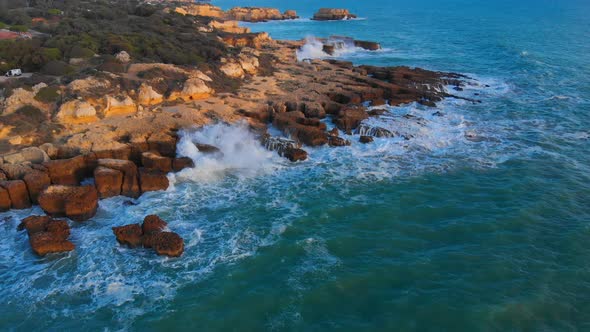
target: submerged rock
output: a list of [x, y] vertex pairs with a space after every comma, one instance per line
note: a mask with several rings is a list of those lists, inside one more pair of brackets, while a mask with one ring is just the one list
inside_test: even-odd
[[359, 141], [361, 143], [366, 144], [370, 143], [374, 141], [373, 137], [369, 136], [360, 136]]

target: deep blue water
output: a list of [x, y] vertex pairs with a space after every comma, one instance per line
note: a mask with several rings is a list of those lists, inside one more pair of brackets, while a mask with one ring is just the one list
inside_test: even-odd
[[[32, 211], [4, 213], [0, 229], [0, 330], [85, 330], [329, 331], [590, 331], [590, 19], [590, 1], [506, 1], [428, 0], [308, 1], [220, 0], [213, 3], [224, 7], [252, 5], [298, 10], [303, 20], [249, 25], [256, 31], [269, 31], [274, 39], [299, 39], [309, 36], [343, 35], [381, 42], [385, 50], [373, 53], [351, 50], [341, 56], [353, 62], [391, 66], [406, 65], [467, 74], [479, 82], [461, 93], [482, 100], [481, 105], [450, 99], [437, 105], [444, 117], [431, 116], [435, 110], [412, 104], [390, 109], [392, 119], [408, 113], [423, 118], [425, 125], [374, 120], [378, 125], [413, 133], [411, 141], [384, 138], [366, 146], [356, 143], [346, 149], [310, 148], [310, 161], [292, 165], [261, 149], [243, 127], [215, 126], [184, 136], [219, 145], [229, 157], [221, 161], [194, 154], [198, 168], [178, 175], [174, 189], [140, 198], [138, 206], [124, 207], [122, 198], [104, 201], [96, 218], [72, 230], [77, 250], [69, 255], [38, 258], [31, 253], [25, 236], [15, 231], [19, 218]], [[110, 227], [135, 222], [149, 213], [159, 213], [187, 242], [183, 258], [167, 259], [117, 246]], [[338, 22], [315, 22], [307, 20], [320, 7], [345, 7], [363, 19]]]

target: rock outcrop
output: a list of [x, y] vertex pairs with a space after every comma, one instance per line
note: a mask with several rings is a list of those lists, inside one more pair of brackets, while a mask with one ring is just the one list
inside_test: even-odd
[[75, 124], [95, 122], [98, 121], [97, 113], [95, 107], [89, 103], [85, 101], [77, 100], [72, 100], [61, 105], [58, 112], [55, 116], [55, 120], [60, 123], [67, 124]]
[[341, 20], [352, 19], [358, 17], [355, 15], [350, 13], [348, 9], [322, 8], [316, 13], [315, 13], [312, 19], [320, 21], [337, 20]]
[[172, 232], [166, 231], [168, 224], [156, 215], [150, 215], [145, 217], [142, 225], [138, 224], [134, 224], [112, 228], [117, 240], [120, 244], [135, 248], [141, 246], [147, 248], [151, 248], [159, 255], [163, 255], [171, 257], [177, 257], [181, 256], [184, 250], [184, 240], [177, 234]]
[[47, 216], [31, 216], [22, 220], [18, 227], [18, 231], [26, 230], [28, 234], [30, 244], [34, 253], [40, 256], [43, 256], [50, 253], [56, 253], [72, 251], [75, 247], [73, 243], [68, 240], [70, 233], [70, 228], [68, 224], [65, 220], [54, 219]]
[[277, 9], [273, 8], [249, 7], [235, 7], [225, 12], [225, 18], [239, 21], [252, 22], [262, 22], [274, 20], [286, 20], [299, 18], [294, 10], [288, 10], [282, 13]]
[[67, 186], [53, 185], [44, 190], [39, 196], [38, 200], [41, 208], [49, 215], [53, 217], [66, 217], [76, 221], [84, 221], [93, 217], [96, 213], [98, 206], [98, 193], [95, 187], [91, 185], [83, 186]]

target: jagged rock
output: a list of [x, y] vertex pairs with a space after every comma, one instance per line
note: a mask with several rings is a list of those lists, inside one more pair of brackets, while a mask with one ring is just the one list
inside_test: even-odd
[[101, 166], [98, 166], [94, 172], [95, 184], [100, 197], [104, 199], [105, 198], [117, 196], [121, 195], [121, 191], [123, 183], [124, 173], [118, 170]]
[[253, 50], [247, 50], [245, 49], [239, 54], [238, 59], [239, 63], [245, 73], [252, 75], [256, 75], [258, 73], [258, 69], [260, 65], [259, 60], [257, 56], [257, 52]]
[[296, 13], [292, 10], [284, 13], [286, 14], [281, 13], [278, 9], [272, 8], [248, 7], [234, 7], [226, 12], [225, 15], [228, 19], [247, 22], [261, 22], [273, 20], [278, 20], [293, 19], [298, 17]]
[[43, 191], [38, 198], [40, 207], [49, 215], [53, 217], [67, 217], [76, 221], [84, 221], [93, 217], [97, 211], [98, 205], [98, 194], [95, 187], [90, 185], [86, 186], [70, 186], [52, 185]]
[[360, 136], [359, 141], [361, 143], [366, 144], [370, 143], [374, 141], [373, 137], [369, 136]]
[[83, 101], [77, 100], [73, 100], [65, 103], [61, 105], [58, 112], [55, 116], [55, 121], [65, 124], [70, 124], [89, 123], [98, 121], [96, 110], [90, 103]]
[[201, 153], [210, 154], [221, 153], [221, 151], [219, 148], [212, 145], [200, 143], [194, 143], [197, 148]]
[[345, 9], [322, 8], [313, 16], [312, 20], [324, 21], [331, 20], [343, 20], [347, 19], [356, 18], [357, 16], [349, 12], [349, 10]]
[[32, 90], [29, 90], [21, 88], [14, 89], [14, 90], [10, 96], [4, 100], [3, 107], [0, 108], [4, 110], [0, 112], [1, 115], [8, 115], [13, 113], [22, 107], [26, 105], [30, 105], [35, 107], [39, 109], [45, 109], [43, 103], [38, 101], [34, 98], [40, 89], [48, 86], [44, 83], [41, 83], [34, 86]]
[[142, 164], [145, 168], [152, 169], [160, 170], [162, 172], [167, 173], [172, 171], [172, 159], [168, 157], [160, 156], [159, 154], [151, 152], [143, 152], [142, 155]]
[[381, 49], [381, 45], [379, 43], [375, 42], [368, 41], [354, 40], [354, 45], [357, 47], [362, 48], [368, 50], [374, 51], [379, 50]]
[[306, 151], [302, 149], [296, 148], [290, 148], [285, 151], [284, 156], [286, 158], [290, 160], [291, 162], [304, 161], [308, 158], [308, 155]]
[[199, 4], [194, 4], [186, 5], [182, 7], [176, 7], [175, 10], [178, 13], [185, 15], [189, 15], [209, 17], [221, 18], [225, 17], [225, 14], [221, 8], [214, 6], [210, 4], [205, 4], [201, 3]]
[[26, 174], [23, 179], [25, 183], [28, 190], [29, 196], [32, 203], [38, 203], [38, 198], [41, 192], [51, 185], [51, 180], [47, 172], [46, 172], [36, 170]]
[[154, 105], [162, 103], [164, 99], [163, 95], [157, 92], [149, 85], [143, 82], [139, 89], [137, 100], [139, 105], [147, 106]]
[[356, 132], [362, 136], [384, 137], [391, 137], [395, 136], [394, 133], [384, 128], [375, 126], [371, 126], [366, 124], [362, 124], [357, 128]]
[[241, 34], [249, 33], [251, 32], [250, 28], [246, 27], [243, 27], [239, 26], [239, 22], [238, 21], [228, 20], [224, 21], [212, 20], [208, 25], [210, 28], [220, 30], [228, 33]]
[[21, 180], [14, 180], [10, 181], [0, 181], [0, 187], [4, 188], [8, 193], [11, 203], [11, 209], [26, 209], [32, 206], [27, 188], [25, 182]]
[[123, 180], [121, 188], [121, 195], [133, 198], [138, 198], [141, 194], [139, 183], [138, 169], [136, 164], [131, 161], [127, 160], [105, 159], [98, 159], [98, 166], [109, 168], [123, 172]]
[[319, 146], [328, 143], [327, 135], [323, 128], [311, 125], [300, 124], [301, 121], [305, 122], [312, 119], [300, 120], [305, 118], [303, 113], [297, 111], [295, 112], [288, 112], [275, 114], [273, 125], [303, 144], [310, 146]]
[[169, 186], [169, 181], [166, 174], [159, 170], [155, 169], [140, 168], [139, 171], [140, 188], [142, 193], [151, 191], [155, 191], [166, 190]]
[[115, 235], [118, 242], [123, 245], [126, 245], [132, 248], [138, 247], [142, 245], [142, 234], [143, 236], [142, 228], [140, 224], [131, 224], [127, 225], [118, 227], [112, 227], [113, 232]]
[[173, 160], [172, 167], [174, 172], [179, 172], [186, 168], [191, 168], [195, 166], [193, 161], [191, 158], [187, 157], [182, 157], [178, 158], [174, 158]]
[[379, 116], [384, 114], [388, 112], [387, 111], [386, 109], [379, 108], [377, 109], [372, 109], [367, 113], [371, 116]]
[[68, 91], [72, 94], [83, 96], [92, 96], [94, 91], [100, 90], [101, 91], [105, 91], [109, 89], [112, 85], [110, 81], [106, 79], [93, 76], [89, 76], [82, 79], [78, 79], [71, 82], [67, 87]]
[[29, 241], [33, 251], [38, 255], [43, 256], [50, 253], [68, 252], [75, 249], [74, 244], [67, 240], [70, 234], [70, 228], [68, 224], [65, 220], [59, 220], [44, 216], [31, 216], [22, 220], [17, 229], [20, 231], [25, 230], [27, 231], [29, 237]]

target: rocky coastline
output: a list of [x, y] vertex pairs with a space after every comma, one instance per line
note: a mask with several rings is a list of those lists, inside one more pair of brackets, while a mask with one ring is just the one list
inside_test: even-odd
[[[0, 157], [0, 211], [29, 208], [37, 203], [48, 216], [36, 216], [25, 219], [20, 227], [28, 232], [34, 252], [41, 255], [75, 249], [69, 239], [69, 228], [60, 217], [82, 222], [94, 216], [102, 199], [119, 195], [136, 198], [149, 191], [167, 190], [169, 184], [167, 174], [196, 166], [190, 158], [177, 156], [178, 130], [220, 122], [246, 122], [265, 147], [294, 162], [307, 160], [307, 149], [324, 145], [343, 148], [351, 144], [351, 134], [359, 134], [361, 143], [370, 144], [374, 137], [395, 137], [401, 134], [363, 124], [365, 119], [383, 114], [377, 107], [369, 111], [367, 106], [395, 106], [414, 102], [433, 107], [444, 98], [457, 97], [446, 91], [449, 85], [460, 91], [467, 78], [458, 74], [430, 71], [417, 68], [361, 66], [335, 59], [298, 61], [296, 54], [306, 41], [277, 41], [262, 33], [254, 34], [236, 24], [234, 20], [257, 22], [266, 20], [295, 18], [297, 13], [241, 8], [223, 12], [215, 6], [190, 4], [166, 9], [184, 15], [212, 19], [205, 28], [194, 33], [217, 33], [230, 50], [218, 63], [196, 67], [137, 62], [125, 52], [114, 54], [123, 71], [103, 71], [59, 85], [54, 91], [59, 97], [49, 103], [38, 97], [48, 86], [39, 82], [30, 88], [15, 88], [2, 102], [0, 133], [3, 153]], [[144, 223], [113, 229], [118, 241], [128, 246], [153, 248], [159, 254], [177, 257], [182, 253], [182, 239], [170, 232], [161, 232], [167, 225], [157, 217], [146, 217]], [[341, 39], [369, 50], [379, 50], [379, 43]], [[219, 149], [194, 141], [196, 148], [203, 153], [214, 153]], [[342, 14], [349, 18], [353, 14], [320, 10], [322, 20]], [[269, 125], [281, 131], [285, 137], [274, 137], [268, 134]], [[324, 40], [324, 52], [333, 55], [334, 45]], [[157, 224], [158, 232], [146, 231], [146, 223]], [[327, 123], [336, 127], [329, 130]]]

